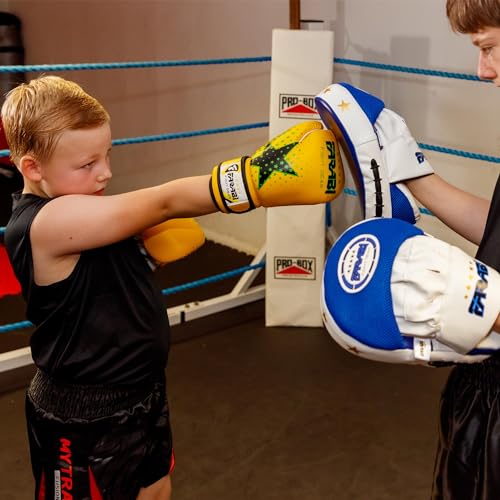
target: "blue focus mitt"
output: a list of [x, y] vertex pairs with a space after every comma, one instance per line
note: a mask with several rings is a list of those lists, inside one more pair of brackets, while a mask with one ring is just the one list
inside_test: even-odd
[[491, 330], [500, 312], [500, 273], [468, 255], [459, 248], [426, 234], [418, 228], [402, 220], [386, 218], [372, 218], [356, 224], [343, 233], [331, 248], [325, 264], [322, 286], [321, 305], [325, 325], [332, 338], [350, 352], [369, 359], [388, 362], [431, 365], [444, 362], [471, 363], [482, 361], [500, 348], [500, 335]]

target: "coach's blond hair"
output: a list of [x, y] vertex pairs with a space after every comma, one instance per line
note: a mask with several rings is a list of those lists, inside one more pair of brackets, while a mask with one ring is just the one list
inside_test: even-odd
[[452, 29], [457, 32], [467, 34], [477, 33], [482, 29], [489, 27], [500, 27], [500, 0], [447, 0], [446, 7], [446, 12]]
[[109, 115], [99, 101], [85, 92], [77, 83], [55, 76], [44, 76], [20, 85], [11, 90], [7, 95], [1, 110], [2, 122], [6, 137], [11, 153], [12, 160], [17, 166], [22, 156], [29, 153], [41, 161], [48, 160], [51, 156], [62, 132], [68, 130], [84, 129], [102, 125], [110, 121]]

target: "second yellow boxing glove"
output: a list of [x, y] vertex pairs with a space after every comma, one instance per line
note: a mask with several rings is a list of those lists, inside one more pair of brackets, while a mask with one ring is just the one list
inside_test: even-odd
[[183, 258], [190, 254], [202, 246], [205, 241], [205, 236], [203, 230], [195, 220], [191, 218], [182, 218], [180, 219], [171, 219], [147, 229], [141, 235], [144, 248], [156, 264], [163, 265]]
[[344, 185], [344, 173], [336, 138], [330, 130], [324, 129], [318, 121], [307, 121], [294, 126], [273, 139], [257, 150], [253, 156], [237, 158], [222, 162], [213, 169], [210, 185], [210, 190], [214, 202], [220, 211], [228, 213], [243, 213], [261, 206], [268, 207], [277, 206], [317, 204], [331, 201], [342, 192]]

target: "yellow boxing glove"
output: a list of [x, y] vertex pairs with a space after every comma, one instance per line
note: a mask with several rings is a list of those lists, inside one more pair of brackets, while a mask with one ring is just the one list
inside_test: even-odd
[[260, 149], [251, 157], [242, 157], [220, 163], [213, 169], [210, 185], [210, 191], [214, 202], [220, 211], [227, 213], [243, 213], [261, 206], [268, 207], [278, 206], [318, 204], [331, 201], [343, 191], [344, 183], [344, 174], [337, 141], [332, 132], [323, 128], [319, 121], [307, 121], [294, 126], [273, 139]]
[[183, 218], [181, 219], [172, 219], [147, 229], [141, 235], [144, 248], [157, 265], [163, 265], [183, 258], [190, 254], [202, 246], [205, 241], [205, 236], [203, 230], [195, 220], [190, 218]]

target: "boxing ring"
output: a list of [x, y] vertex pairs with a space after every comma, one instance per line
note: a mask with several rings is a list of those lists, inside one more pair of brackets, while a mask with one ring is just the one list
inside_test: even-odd
[[[165, 295], [170, 295], [182, 290], [191, 289], [236, 276], [240, 276], [239, 280], [230, 293], [207, 300], [191, 302], [167, 309], [171, 325], [176, 325], [251, 303], [266, 298], [266, 285], [253, 285], [260, 271], [266, 267], [266, 244], [248, 260], [248, 265], [176, 287], [161, 291]], [[128, 70], [139, 68], [159, 69], [186, 66], [226, 65], [266, 63], [272, 62], [272, 56], [216, 59], [164, 61], [114, 62], [110, 63], [0, 66], [0, 73], [19, 72], [40, 73], [89, 70], [95, 71]], [[334, 57], [332, 63], [336, 67], [350, 68], [388, 73], [419, 75], [441, 79], [446, 78], [457, 79], [475, 84], [487, 85], [474, 75], [448, 72], [421, 68], [392, 65]], [[113, 146], [120, 146], [186, 139], [194, 137], [206, 137], [216, 134], [242, 132], [253, 129], [270, 127], [269, 121], [264, 120], [259, 122], [222, 127], [117, 139], [113, 141]], [[335, 223], [335, 214], [344, 209], [345, 202], [352, 205], [352, 201], [358, 198], [351, 179], [346, 185], [343, 195], [344, 200], [337, 200], [326, 211], [325, 233], [330, 243], [334, 241], [339, 230]], [[422, 149], [443, 155], [450, 155], [487, 163], [500, 164], [500, 157], [424, 143], [418, 143]], [[0, 354], [0, 373], [31, 364], [30, 349], [27, 347]], [[18, 322], [7, 324], [0, 324], [0, 334], [30, 328], [32, 324], [19, 318]], [[425, 219], [434, 217], [429, 211], [421, 206], [420, 210]], [[1, 150], [0, 156], [8, 156], [8, 150]], [[434, 160], [435, 168], [439, 173], [439, 161]], [[5, 229], [0, 228], [0, 239]]]

